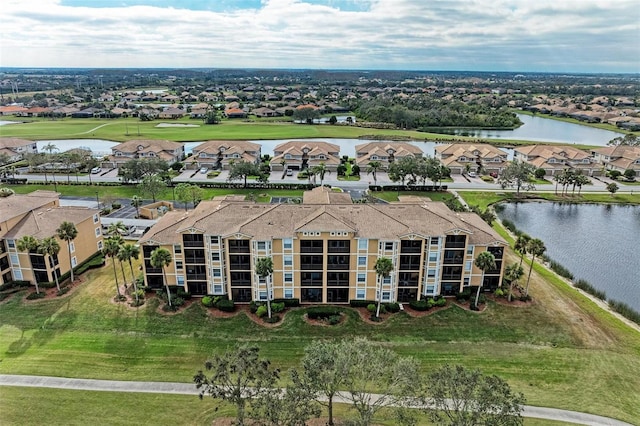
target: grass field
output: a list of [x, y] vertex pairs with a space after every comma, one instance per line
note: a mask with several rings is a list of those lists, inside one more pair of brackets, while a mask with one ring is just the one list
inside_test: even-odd
[[[487, 310], [479, 315], [455, 306], [422, 318], [412, 318], [403, 312], [379, 325], [365, 324], [354, 311], [347, 311], [348, 321], [336, 327], [318, 327], [307, 324], [303, 318], [304, 310], [289, 311], [280, 327], [269, 329], [257, 325], [242, 313], [227, 319], [212, 318], [198, 302], [176, 316], [157, 314], [155, 298], [137, 310], [109, 302], [114, 293], [111, 265], [87, 273], [85, 283], [67, 297], [27, 303], [22, 301], [23, 291], [0, 305], [0, 374], [29, 374], [128, 380], [188, 381], [209, 355], [231, 346], [238, 341], [259, 344], [264, 356], [283, 369], [297, 366], [306, 344], [315, 339], [340, 339], [360, 335], [378, 341], [399, 353], [417, 357], [425, 372], [446, 363], [459, 363], [499, 375], [527, 396], [529, 404], [563, 408], [610, 416], [630, 421], [640, 418], [640, 376], [629, 372], [640, 371], [640, 335], [573, 290], [548, 283], [535, 271], [531, 291], [537, 302], [529, 307], [509, 307], [490, 302]], [[47, 391], [48, 400], [38, 404], [63, 404], [68, 397], [65, 392]], [[109, 396], [104, 402], [95, 401], [90, 404], [94, 410], [110, 410]], [[30, 399], [18, 401], [12, 411], [27, 410], [34, 402]], [[192, 412], [187, 418], [199, 423], [201, 412]]]

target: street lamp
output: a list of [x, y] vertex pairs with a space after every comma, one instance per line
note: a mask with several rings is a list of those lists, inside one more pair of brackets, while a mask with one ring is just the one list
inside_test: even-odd
[[95, 193], [96, 194], [97, 206], [98, 210], [100, 207], [100, 205], [99, 194], [97, 190]]

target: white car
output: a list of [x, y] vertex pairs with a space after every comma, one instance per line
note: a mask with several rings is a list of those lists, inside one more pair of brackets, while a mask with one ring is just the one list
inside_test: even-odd
[[293, 170], [291, 169], [287, 169], [286, 174], [288, 176], [293, 176]]
[[101, 172], [103, 170], [99, 167], [95, 167], [91, 169], [91, 174], [96, 174]]
[[208, 172], [208, 168], [206, 167], [202, 167], [199, 172], [202, 174], [206, 174]]

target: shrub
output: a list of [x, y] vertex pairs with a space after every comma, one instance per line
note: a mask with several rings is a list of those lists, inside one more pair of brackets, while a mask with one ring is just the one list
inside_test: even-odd
[[134, 299], [131, 301], [129, 305], [132, 307], [137, 307], [142, 306], [145, 302], [144, 298], [141, 298], [137, 301]]
[[399, 303], [393, 302], [395, 303], [387, 303], [383, 304], [387, 312], [394, 313], [396, 313], [400, 311], [400, 307]]
[[350, 306], [354, 308], [364, 308], [368, 307], [369, 304], [375, 304], [375, 301], [363, 300], [357, 300], [353, 299], [351, 300], [350, 301]]
[[117, 302], [123, 302], [127, 300], [127, 297], [123, 295], [117, 295], [114, 297], [114, 301]]
[[380, 322], [384, 320], [380, 317], [374, 316], [376, 315], [371, 315], [369, 319], [373, 322]]
[[426, 300], [414, 300], [410, 301], [409, 306], [413, 309], [417, 311], [426, 311], [430, 309], [431, 307]]
[[122, 206], [122, 204], [118, 202], [115, 202], [111, 204], [113, 210], [117, 210], [121, 208]]
[[516, 234], [518, 233], [517, 229], [514, 223], [511, 221], [507, 219], [503, 219], [502, 222], [503, 226], [513, 233]]
[[180, 297], [174, 297], [176, 298], [172, 298], [172, 305], [177, 308], [183, 306], [185, 303], [186, 302], [184, 298]]
[[433, 306], [440, 307], [446, 306], [446, 299], [442, 297], [438, 297], [438, 298], [431, 299], [433, 302]]
[[271, 309], [273, 313], [280, 313], [284, 311], [285, 307], [285, 303], [283, 302], [278, 302], [280, 303], [274, 302], [272, 302], [271, 305]]
[[543, 179], [546, 174], [546, 172], [543, 168], [540, 168], [536, 169], [534, 174], [537, 179]]
[[630, 320], [640, 325], [640, 314], [628, 305], [622, 302], [611, 300], [609, 304], [612, 310], [620, 314]]
[[597, 289], [588, 282], [582, 279], [580, 279], [574, 283], [574, 286], [581, 289], [590, 294], [602, 300], [606, 300], [606, 294], [604, 291], [600, 290]]
[[466, 289], [461, 292], [457, 293], [456, 296], [455, 295], [457, 301], [468, 301], [471, 296], [471, 291], [470, 289]]
[[213, 298], [210, 296], [205, 296], [201, 299], [201, 303], [206, 307], [212, 307], [213, 305]]
[[33, 300], [43, 298], [45, 297], [45, 293], [43, 292], [38, 293], [34, 292], [32, 293], [31, 293], [25, 298], [28, 300]]
[[519, 298], [519, 300], [523, 302], [527, 302], [532, 300], [531, 296], [527, 295], [521, 295]]
[[216, 306], [220, 311], [227, 312], [234, 312], [236, 308], [234, 303], [232, 300], [224, 299], [221, 298], [216, 304]]
[[186, 300], [190, 300], [192, 296], [191, 293], [187, 292], [182, 289], [178, 289], [177, 294], [177, 296], [182, 298]]
[[479, 311], [479, 307], [476, 305], [475, 305], [474, 301], [471, 301], [470, 306], [470, 310], [475, 311]]
[[367, 305], [367, 310], [372, 313], [376, 312], [376, 305], [372, 303]]
[[341, 320], [341, 316], [339, 315], [333, 315], [329, 317], [327, 321], [329, 324], [330, 325], [337, 325]]
[[56, 294], [58, 295], [56, 296], [61, 296], [67, 293], [70, 289], [70, 287], [62, 287]]
[[282, 298], [280, 299], [275, 299], [274, 298], [273, 303], [284, 303], [285, 307], [296, 307], [300, 306], [300, 302], [299, 299], [295, 298]]
[[268, 311], [267, 306], [263, 305], [262, 305], [258, 307], [255, 313], [259, 318], [261, 318], [267, 315]]
[[325, 320], [334, 315], [340, 315], [342, 312], [340, 308], [329, 306], [316, 306], [318, 307], [307, 308], [307, 316], [309, 319], [320, 320]]
[[499, 288], [498, 288], [494, 291], [494, 295], [497, 297], [504, 297], [504, 293], [505, 294], [503, 290]]
[[263, 321], [266, 323], [276, 323], [280, 321], [281, 319], [282, 318], [278, 315], [272, 315], [271, 319], [267, 317], [263, 318]]
[[1, 285], [0, 286], [0, 291], [4, 291], [16, 288], [20, 288], [27, 287], [30, 285], [30, 281], [22, 281], [19, 280], [15, 281], [10, 281]]
[[562, 265], [555, 261], [551, 260], [550, 263], [550, 269], [557, 273], [557, 274], [570, 280], [573, 280], [574, 277], [572, 273], [566, 268]]

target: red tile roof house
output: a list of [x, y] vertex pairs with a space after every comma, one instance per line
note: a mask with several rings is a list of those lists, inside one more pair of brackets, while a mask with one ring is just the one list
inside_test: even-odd
[[356, 163], [361, 169], [366, 166], [372, 161], [377, 161], [381, 163], [383, 169], [387, 169], [390, 163], [405, 157], [423, 158], [424, 153], [420, 148], [409, 143], [399, 142], [371, 142], [363, 144], [356, 145]]
[[324, 163], [328, 169], [335, 172], [340, 163], [340, 146], [321, 141], [290, 141], [279, 145], [274, 148], [274, 157], [270, 163], [272, 171], [279, 171], [283, 170], [282, 161], [286, 162], [286, 167], [295, 170], [301, 170], [312, 167]]
[[112, 154], [106, 164], [107, 167], [119, 167], [128, 161], [134, 159], [160, 159], [165, 160], [170, 165], [176, 162], [181, 161], [184, 157], [184, 146], [182, 143], [165, 140], [131, 140], [112, 147]]
[[251, 163], [258, 163], [261, 156], [261, 145], [245, 141], [210, 140], [199, 145], [193, 149], [193, 153], [191, 167], [197, 168], [204, 167], [215, 169], [219, 169], [228, 170], [232, 162], [236, 162], [243, 161]]
[[608, 170], [616, 170], [623, 173], [628, 169], [635, 170], [636, 177], [640, 177], [640, 147], [621, 145], [619, 146], [610, 146], [592, 150], [592, 154], [596, 162], [603, 165]]
[[158, 114], [159, 119], [178, 119], [184, 116], [186, 113], [183, 109], [172, 107], [168, 107]]
[[588, 152], [569, 146], [545, 145], [532, 145], [514, 148], [514, 159], [534, 165], [538, 169], [544, 169], [547, 176], [552, 176], [557, 174], [568, 168], [573, 169], [582, 170], [583, 174], [588, 176], [601, 175], [601, 168]]
[[225, 109], [224, 114], [225, 114], [227, 118], [246, 118], [247, 114], [245, 111], [239, 108], [228, 108], [230, 109]]
[[435, 157], [444, 165], [450, 169], [452, 174], [462, 174], [465, 170], [468, 164], [470, 167], [470, 171], [479, 172], [480, 166], [488, 173], [501, 173], [504, 168], [508, 164], [507, 160], [508, 154], [505, 152], [491, 145], [485, 144], [478, 144], [456, 143], [457, 144], [438, 145], [435, 149]]

